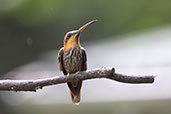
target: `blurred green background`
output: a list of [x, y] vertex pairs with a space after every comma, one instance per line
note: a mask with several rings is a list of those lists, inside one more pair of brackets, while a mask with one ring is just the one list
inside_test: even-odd
[[[5, 73], [15, 67], [34, 59], [42, 53], [51, 49], [56, 49], [62, 46], [63, 37], [67, 31], [79, 28], [82, 25], [91, 20], [95, 19], [99, 20], [97, 24], [91, 27], [84, 32], [82, 41], [88, 42], [93, 40], [100, 39], [108, 37], [125, 33], [162, 25], [167, 24], [171, 22], [170, 7], [170, 1], [168, 0], [160, 1], [162, 0], [150, 0], [152, 1], [144, 0], [106, 0], [108, 1], [100, 0], [88, 0], [84, 1], [76, 0], [72, 1], [64, 0], [48, 0], [50, 1], [42, 0], [17, 0], [13, 1], [9, 0], [0, 0], [0, 36], [1, 40], [0, 44], [1, 58], [1, 65], [0, 74]], [[33, 45], [29, 46], [29, 42], [34, 42]], [[9, 60], [4, 62], [4, 59]]]
[[[135, 32], [152, 28], [168, 25], [171, 23], [171, 17], [170, 13], [171, 9], [171, 0], [99, 0], [31, 0], [0, 0], [0, 70], [0, 78], [3, 79], [7, 77], [3, 76], [10, 71], [18, 67], [39, 59], [43, 53], [53, 50], [58, 51], [63, 44], [63, 38], [66, 32], [72, 30], [77, 29], [84, 24], [94, 19], [98, 19], [98, 22], [87, 29], [81, 34], [82, 37], [81, 42], [87, 44], [87, 48], [90, 43], [96, 44], [97, 41], [109, 41], [114, 39], [118, 40], [118, 36], [129, 33], [135, 33]], [[171, 112], [169, 108], [171, 102], [159, 101], [128, 102], [100, 103], [96, 103], [84, 104], [79, 107], [75, 107], [70, 104], [64, 105], [45, 105], [33, 104], [37, 106], [34, 106], [25, 104], [24, 106], [11, 106], [0, 99], [0, 113], [5, 114], [11, 113], [15, 114], [30, 113], [38, 113], [42, 114], [47, 113], [70, 113], [69, 109], [73, 113], [90, 113], [88, 112], [97, 113], [103, 113], [148, 114], [157, 114], [161, 113], [165, 114]], [[148, 108], [145, 104], [148, 104], [151, 103]], [[157, 108], [153, 106], [157, 103]], [[162, 111], [158, 111], [159, 109], [163, 109]], [[42, 112], [47, 109], [47, 112]], [[161, 103], [163, 105], [158, 105]]]

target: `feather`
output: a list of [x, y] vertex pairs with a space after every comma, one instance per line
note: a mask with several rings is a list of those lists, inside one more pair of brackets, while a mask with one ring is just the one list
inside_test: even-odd
[[[79, 104], [80, 102], [81, 91], [82, 81], [77, 81], [79, 82], [68, 82], [67, 84], [70, 90], [71, 97], [73, 104]], [[66, 72], [69, 70], [66, 70], [64, 66], [64, 62], [66, 62], [64, 58], [64, 53], [66, 53], [68, 53], [69, 50], [66, 51], [66, 52], [65, 52], [64, 48], [61, 48], [58, 53], [58, 61], [60, 70], [63, 71], [63, 74], [66, 75], [70, 74], [70, 72]], [[86, 53], [84, 48], [80, 47], [79, 46], [79, 50], [81, 50], [81, 58], [82, 56], [81, 60], [82, 58], [81, 62], [82, 61], [81, 65], [81, 69], [78, 71], [76, 72], [83, 71], [87, 70], [87, 58]], [[69, 54], [70, 53], [71, 53], [70, 51]], [[76, 73], [75, 71], [74, 73]], [[71, 57], [71, 54], [70, 55]]]

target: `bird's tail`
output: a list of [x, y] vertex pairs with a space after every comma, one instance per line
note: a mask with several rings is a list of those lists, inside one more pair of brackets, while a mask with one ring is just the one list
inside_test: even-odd
[[69, 82], [67, 83], [70, 90], [71, 97], [73, 104], [78, 105], [79, 105], [80, 102], [81, 92], [82, 81], [78, 81], [80, 82]]

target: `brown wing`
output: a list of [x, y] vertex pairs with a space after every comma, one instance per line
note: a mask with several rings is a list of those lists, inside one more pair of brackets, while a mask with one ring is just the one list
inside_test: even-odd
[[83, 61], [82, 62], [82, 71], [88, 70], [87, 69], [87, 59], [86, 52], [84, 48], [81, 48], [82, 52]]
[[67, 73], [64, 67], [63, 62], [63, 56], [64, 50], [65, 49], [61, 48], [58, 53], [58, 58], [57, 56], [59, 67], [60, 70], [64, 72], [62, 73], [65, 75], [67, 75]]

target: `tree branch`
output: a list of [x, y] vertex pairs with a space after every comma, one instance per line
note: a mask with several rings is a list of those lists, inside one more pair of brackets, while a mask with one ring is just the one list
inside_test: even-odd
[[33, 80], [0, 80], [0, 91], [4, 90], [13, 91], [35, 91], [38, 89], [42, 89], [43, 87], [52, 85], [64, 83], [73, 81], [77, 81], [90, 79], [101, 78], [105, 78], [121, 82], [126, 83], [153, 83], [154, 81], [154, 76], [129, 76], [120, 74], [115, 72], [114, 68], [110, 68], [104, 67], [103, 68], [93, 69], [94, 70], [89, 70], [74, 74], [72, 74], [69, 76], [59, 76], [48, 78]]

